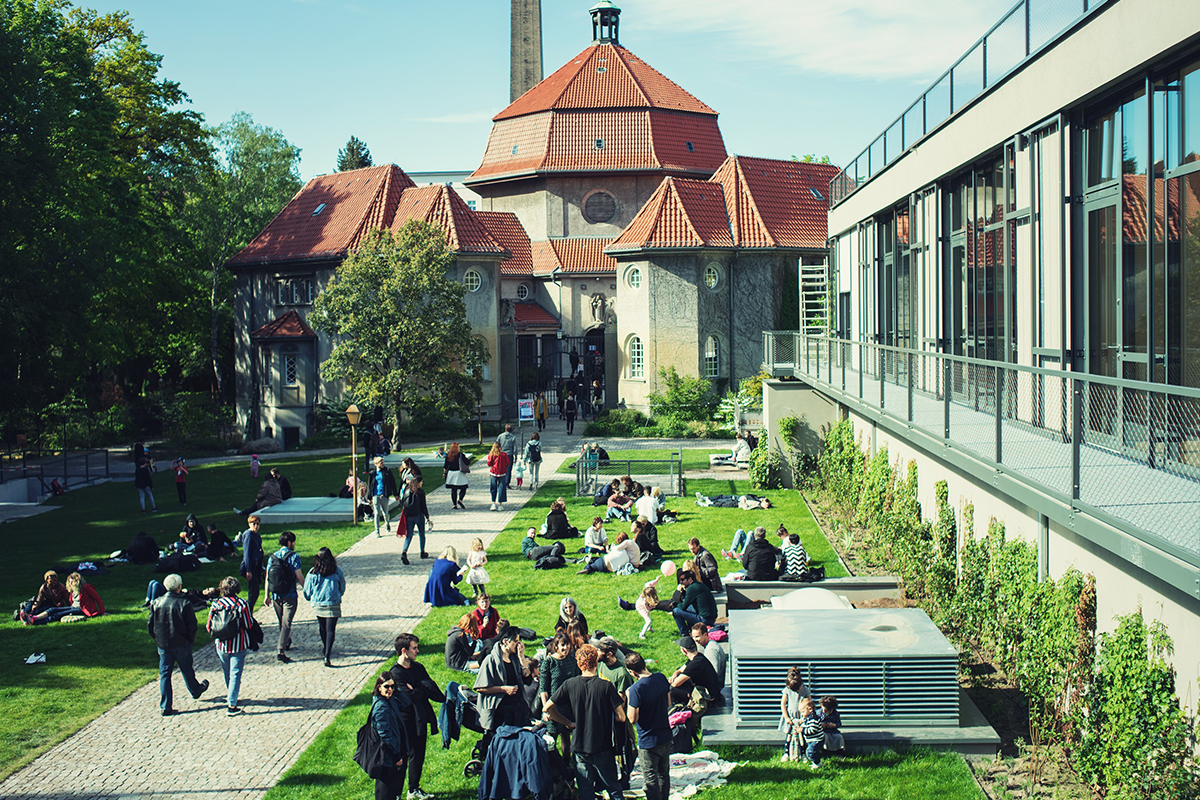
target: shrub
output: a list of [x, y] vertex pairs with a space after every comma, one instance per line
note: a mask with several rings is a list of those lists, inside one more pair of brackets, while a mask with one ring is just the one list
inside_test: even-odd
[[584, 432], [586, 436], [599, 437], [630, 437], [636, 435], [634, 431], [639, 428], [646, 428], [650, 423], [649, 419], [641, 412], [633, 409], [613, 409], [602, 412], [598, 419], [588, 424]]
[[709, 379], [679, 375], [674, 366], [660, 368], [658, 374], [661, 391], [653, 391], [647, 396], [651, 415], [657, 419], [673, 419], [683, 421], [709, 421], [713, 419], [718, 405], [719, 397]]
[[771, 489], [780, 487], [780, 469], [781, 463], [779, 454], [769, 448], [768, 437], [764, 435], [760, 438], [756, 447], [750, 453], [748, 475], [753, 489]]
[[824, 487], [834, 501], [843, 509], [853, 510], [858, 502], [862, 487], [863, 469], [863, 456], [855, 440], [853, 426], [850, 420], [843, 420], [832, 427], [827, 433], [824, 446], [819, 457], [819, 470]]

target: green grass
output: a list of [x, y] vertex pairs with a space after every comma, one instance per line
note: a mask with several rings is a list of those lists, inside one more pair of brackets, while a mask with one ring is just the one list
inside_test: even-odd
[[[709, 470], [708, 455], [715, 453], [729, 454], [731, 448], [723, 442], [718, 441], [699, 447], [683, 448], [683, 470], [688, 471]], [[610, 460], [615, 461], [626, 459], [642, 460], [653, 459], [667, 459], [680, 449], [661, 448], [663, 449], [608, 450]], [[569, 458], [556, 472], [563, 474], [575, 474], [575, 458]]]
[[[674, 624], [667, 614], [655, 614], [655, 630], [645, 643], [636, 639], [641, 623], [637, 613], [618, 610], [616, 594], [633, 599], [648, 576], [576, 575], [572, 566], [552, 572], [537, 572], [520, 555], [520, 540], [526, 527], [540, 525], [550, 502], [567, 484], [551, 485], [541, 489], [494, 540], [488, 553], [494, 603], [502, 615], [543, 635], [551, 632], [562, 595], [574, 596], [593, 630], [600, 629], [637, 648], [662, 671], [670, 671], [681, 661]], [[981, 797], [961, 758], [954, 754], [913, 751], [828, 759], [818, 774], [778, 761], [778, 748], [726, 748], [719, 750], [726, 759], [748, 762], [730, 775], [728, 784], [710, 793], [714, 798], [755, 800], [772, 795], [793, 798], [972, 798]], [[372, 678], [267, 794], [267, 800], [335, 799], [370, 796], [372, 784], [352, 760], [356, 731], [367, 717]], [[763, 524], [772, 530], [781, 522], [800, 534], [815, 561], [824, 561], [830, 576], [845, 575], [796, 493], [767, 491], [777, 508], [758, 512], [697, 507], [687, 498], [672, 498], [670, 505], [680, 511], [681, 522], [660, 527], [660, 540], [672, 560], [681, 561], [687, 554], [684, 542], [693, 535], [717, 552], [736, 528]], [[444, 751], [437, 736], [430, 739], [422, 787], [445, 800], [470, 800], [477, 796], [477, 781], [464, 778], [461, 771], [478, 736], [470, 731]], [[463, 611], [459, 608], [434, 608], [415, 630], [422, 638], [420, 659], [441, 687], [452, 680], [470, 684], [474, 676], [445, 669], [442, 653], [445, 633]], [[745, 482], [690, 480], [688, 489], [711, 494], [746, 491]], [[593, 516], [589, 498], [567, 498], [569, 518], [580, 527]], [[380, 663], [380, 670], [390, 667], [395, 658]]]
[[[0, 687], [0, 779], [9, 774], [78, 729], [157, 675], [157, 650], [145, 627], [146, 613], [140, 609], [149, 579], [164, 577], [153, 572], [153, 565], [115, 564], [107, 574], [90, 579], [106, 604], [108, 615], [78, 623], [27, 627], [6, 616], [0, 626], [0, 663], [5, 664], [5, 679]], [[233, 514], [232, 507], [251, 504], [268, 467], [279, 467], [288, 478], [296, 495], [326, 495], [340, 488], [348, 471], [348, 458], [300, 456], [271, 459], [255, 480], [245, 463], [225, 465], [196, 465], [189, 474], [187, 510], [178, 506], [172, 473], [161, 471], [155, 476], [154, 493], [160, 509], [158, 514], [140, 514], [132, 482], [110, 483], [77, 490], [48, 502], [60, 509], [2, 525], [6, 546], [5, 583], [0, 589], [0, 606], [6, 614], [37, 591], [46, 568], [85, 560], [102, 561], [111, 553], [125, 548], [138, 531], [146, 531], [163, 547], [175, 541], [187, 512], [195, 513], [203, 525], [213, 521], [232, 538], [245, 528], [244, 519]], [[297, 549], [307, 566], [322, 545], [339, 554], [367, 533], [368, 527], [345, 523], [290, 525], [297, 534]], [[217, 562], [183, 575], [186, 588], [215, 586], [224, 575], [237, 574], [237, 562]], [[282, 527], [268, 525], [262, 530], [265, 549], [270, 550]], [[32, 652], [45, 653], [47, 664], [25, 666], [21, 661]], [[441, 485], [440, 470], [430, 470], [427, 492]], [[209, 645], [208, 634], [201, 629], [196, 647]]]

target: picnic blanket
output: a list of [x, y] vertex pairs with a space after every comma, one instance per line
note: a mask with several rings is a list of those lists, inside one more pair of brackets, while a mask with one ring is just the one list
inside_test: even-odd
[[[681, 800], [692, 796], [703, 789], [718, 787], [726, 783], [726, 778], [739, 763], [722, 760], [715, 752], [705, 750], [690, 754], [673, 754], [670, 759], [670, 779], [671, 791], [670, 800]], [[630, 778], [630, 790], [627, 794], [644, 795], [644, 779], [639, 768], [635, 768]]]

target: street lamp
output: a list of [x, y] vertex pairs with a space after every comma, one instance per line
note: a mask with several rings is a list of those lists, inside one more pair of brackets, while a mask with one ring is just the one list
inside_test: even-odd
[[347, 419], [351, 427], [352, 437], [352, 465], [353, 487], [352, 495], [353, 521], [356, 525], [358, 521], [358, 483], [356, 463], [357, 450], [356, 435], [356, 427], [359, 423], [361, 419], [361, 412], [355, 404], [351, 404], [346, 411]]

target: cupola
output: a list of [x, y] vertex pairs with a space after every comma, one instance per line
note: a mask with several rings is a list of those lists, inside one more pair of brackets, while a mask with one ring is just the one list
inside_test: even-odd
[[619, 45], [618, 32], [621, 9], [610, 0], [601, 0], [590, 9], [593, 28], [593, 41], [606, 44]]

